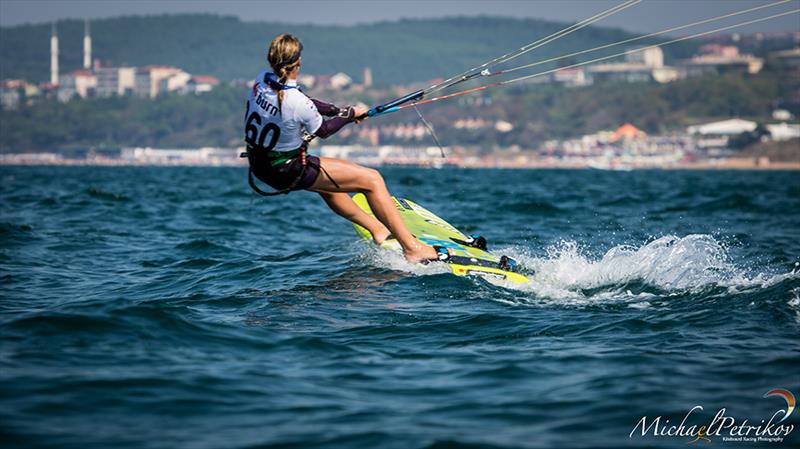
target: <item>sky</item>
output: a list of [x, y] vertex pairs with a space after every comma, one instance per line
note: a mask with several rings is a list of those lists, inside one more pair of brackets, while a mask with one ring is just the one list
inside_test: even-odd
[[[172, 14], [181, 13], [212, 13], [236, 16], [245, 21], [276, 21], [280, 22], [349, 25], [407, 18], [425, 18], [484, 15], [548, 19], [565, 22], [575, 22], [619, 4], [622, 0], [411, 0], [404, 1], [354, 0], [286, 0], [279, 1], [233, 0], [229, 1], [207, 0], [0, 0], [0, 26], [9, 26], [31, 23], [42, 23], [65, 18], [101, 18], [128, 15]], [[596, 25], [619, 27], [632, 32], [646, 33], [764, 4], [773, 3], [778, 0], [643, 0], [643, 2], [602, 21]], [[741, 28], [738, 32], [800, 31], [800, 13]], [[779, 12], [800, 8], [800, 0], [792, 0], [788, 3], [753, 14], [769, 15], [772, 11]]]

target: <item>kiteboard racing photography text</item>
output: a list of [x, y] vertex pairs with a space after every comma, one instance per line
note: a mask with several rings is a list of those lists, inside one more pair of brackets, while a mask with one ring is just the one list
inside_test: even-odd
[[670, 420], [660, 416], [650, 418], [643, 416], [629, 434], [629, 439], [638, 436], [667, 437], [681, 439], [689, 438], [688, 443], [705, 442], [709, 443], [713, 442], [712, 438], [724, 442], [771, 443], [782, 443], [794, 430], [794, 424], [781, 424], [791, 416], [795, 406], [795, 397], [790, 391], [783, 389], [775, 389], [767, 392], [764, 397], [776, 396], [785, 400], [785, 408], [780, 408], [771, 415], [765, 419], [749, 421], [745, 419], [737, 420], [734, 416], [729, 416], [726, 408], [719, 409], [710, 420], [703, 417], [704, 407], [700, 405], [694, 405], [681, 419], [670, 424]]
[[134, 448], [473, 449], [741, 447], [797, 447], [800, 313], [800, 0], [292, 0], [0, 0], [0, 432], [4, 448]]

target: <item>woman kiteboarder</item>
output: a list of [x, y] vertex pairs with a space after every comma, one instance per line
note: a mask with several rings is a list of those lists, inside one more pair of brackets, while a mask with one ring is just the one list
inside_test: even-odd
[[[448, 257], [445, 250], [422, 244], [407, 230], [379, 172], [344, 160], [306, 155], [307, 143], [315, 137], [327, 138], [349, 123], [360, 122], [367, 112], [367, 108], [353, 107], [339, 107], [308, 97], [297, 89], [296, 81], [301, 65], [302, 43], [291, 34], [280, 34], [271, 43], [266, 57], [272, 70], [265, 70], [257, 77], [249, 94], [245, 119], [245, 138], [250, 166], [250, 185], [262, 195], [279, 194], [297, 190], [307, 190], [319, 193], [331, 209], [339, 215], [367, 229], [377, 245], [389, 238], [396, 238], [402, 248], [406, 259], [412, 263]], [[347, 192], [363, 192], [376, 219], [367, 214], [354, 203]], [[269, 193], [261, 191], [252, 180], [253, 176], [277, 190]], [[330, 117], [324, 121], [322, 116]]]

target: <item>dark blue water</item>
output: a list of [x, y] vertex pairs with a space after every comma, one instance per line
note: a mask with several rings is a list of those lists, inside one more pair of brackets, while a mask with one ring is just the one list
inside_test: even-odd
[[[705, 419], [725, 407], [727, 415], [756, 424], [787, 405], [779, 397], [761, 398], [772, 387], [800, 393], [800, 273], [800, 177], [796, 172], [538, 171], [384, 169], [391, 190], [413, 199], [467, 231], [485, 234], [493, 248], [517, 257], [535, 281], [530, 287], [513, 289], [441, 273], [436, 267], [416, 268], [358, 242], [350, 224], [330, 213], [315, 195], [303, 192], [264, 201], [248, 192], [242, 168], [133, 168], [1, 167], [0, 172], [0, 398], [0, 437], [9, 447], [146, 448], [339, 448], [685, 447], [690, 438], [629, 435], [643, 415], [678, 421], [695, 405], [703, 405]], [[797, 444], [799, 436], [791, 434], [783, 445]], [[721, 437], [714, 437], [714, 447], [728, 447]], [[797, 413], [784, 422], [798, 424]]]

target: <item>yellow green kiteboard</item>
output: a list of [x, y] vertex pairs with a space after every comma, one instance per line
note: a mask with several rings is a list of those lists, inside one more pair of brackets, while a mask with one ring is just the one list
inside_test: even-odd
[[[485, 240], [468, 236], [428, 210], [409, 200], [392, 197], [395, 204], [405, 224], [411, 233], [419, 240], [426, 244], [451, 249], [453, 254], [443, 261], [456, 276], [479, 276], [489, 279], [503, 280], [515, 283], [526, 283], [530, 281], [522, 274], [515, 272], [517, 262], [505, 256], [498, 257], [485, 250]], [[359, 193], [352, 197], [356, 204], [369, 215], [374, 216], [364, 195]], [[383, 243], [380, 247], [400, 251], [400, 245], [396, 240], [390, 239]], [[367, 230], [360, 226], [354, 225], [359, 236], [370, 241], [373, 237]]]

